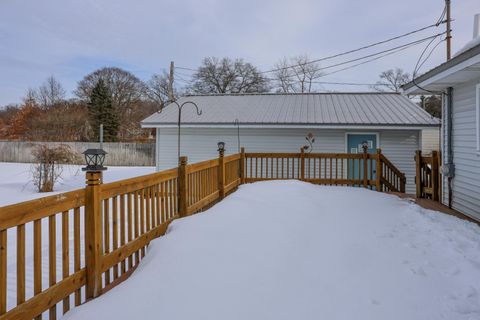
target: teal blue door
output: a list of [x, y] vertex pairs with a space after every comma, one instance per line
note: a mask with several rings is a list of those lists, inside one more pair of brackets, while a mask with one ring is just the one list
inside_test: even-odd
[[[363, 149], [362, 146], [365, 141], [368, 145], [368, 153], [375, 153], [377, 146], [377, 136], [374, 134], [347, 134], [347, 153], [363, 153]], [[358, 160], [350, 159], [348, 167], [348, 178], [358, 180], [363, 179], [363, 160], [359, 161]], [[368, 168], [367, 175], [368, 179], [375, 179], [375, 161], [368, 161]], [[371, 169], [371, 165], [373, 166]]]

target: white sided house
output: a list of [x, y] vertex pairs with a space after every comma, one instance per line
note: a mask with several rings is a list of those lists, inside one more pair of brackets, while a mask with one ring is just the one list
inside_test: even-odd
[[404, 86], [405, 93], [410, 95], [438, 93], [442, 95], [442, 126], [441, 135], [442, 139], [441, 146], [443, 159], [442, 174], [442, 202], [463, 213], [475, 219], [480, 220], [480, 35], [480, 15], [477, 15], [476, 33], [474, 30], [474, 39], [450, 60], [429, 71], [412, 82]]
[[[226, 144], [226, 154], [239, 152], [239, 146], [245, 147], [246, 152], [298, 152], [307, 142], [305, 137], [311, 132], [314, 136], [313, 152], [322, 153], [354, 153], [361, 152], [360, 146], [364, 140], [369, 142], [369, 152], [374, 153], [378, 147], [398, 169], [406, 174], [407, 180], [406, 192], [414, 192], [415, 163], [414, 159], [415, 151], [422, 148], [422, 130], [439, 131], [439, 121], [402, 95], [393, 93], [310, 93], [306, 94], [246, 94], [185, 96], [176, 101], [180, 104], [191, 100], [203, 111], [199, 117], [191, 104], [186, 104], [182, 110], [181, 139], [181, 155], [187, 156], [190, 163], [212, 158], [217, 155], [217, 142], [222, 141]], [[175, 167], [177, 163], [177, 133], [178, 107], [174, 104], [170, 104], [160, 113], [153, 114], [142, 122], [144, 128], [156, 128], [156, 160], [157, 170]], [[234, 124], [237, 118], [239, 125]]]

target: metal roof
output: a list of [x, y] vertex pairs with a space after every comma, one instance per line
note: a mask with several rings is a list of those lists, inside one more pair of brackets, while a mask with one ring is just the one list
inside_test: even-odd
[[[319, 93], [297, 94], [239, 94], [217, 95], [198, 95], [181, 97], [177, 102], [181, 104], [188, 101], [195, 102], [202, 111], [202, 116], [197, 116], [194, 106], [187, 104], [182, 108], [182, 125], [199, 126], [207, 126], [232, 125], [236, 118], [243, 125], [262, 125], [266, 127], [276, 125], [313, 125], [318, 126], [339, 125], [357, 127], [378, 125], [387, 126], [438, 126], [440, 122], [406, 97], [396, 93], [373, 93]], [[176, 105], [170, 103], [162, 112], [151, 115], [142, 122], [143, 127], [155, 127], [170, 126], [176, 124], [178, 119], [178, 110]]]

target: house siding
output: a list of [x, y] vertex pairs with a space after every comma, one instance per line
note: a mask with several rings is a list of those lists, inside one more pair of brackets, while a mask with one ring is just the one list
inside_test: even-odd
[[426, 129], [422, 130], [421, 139], [421, 149], [423, 154], [429, 154], [433, 151], [436, 150], [440, 150], [440, 129], [438, 128], [435, 128], [431, 129]]
[[[240, 129], [241, 146], [245, 147], [247, 152], [299, 152], [301, 146], [305, 145], [305, 135], [311, 131], [315, 137], [314, 152], [346, 153], [345, 138], [347, 132], [363, 132], [358, 130], [351, 130], [289, 129]], [[237, 130], [233, 128], [182, 128], [181, 147], [181, 154], [187, 156], [190, 163], [217, 157], [217, 142], [223, 140], [226, 144], [226, 154], [236, 153], [238, 149], [237, 136]], [[407, 184], [406, 191], [412, 194], [415, 190], [414, 182], [415, 170], [414, 154], [420, 145], [419, 141], [420, 135], [418, 130], [377, 130], [372, 132], [379, 133], [380, 146], [384, 154], [407, 176]], [[157, 170], [175, 167], [177, 163], [177, 130], [173, 128], [158, 128], [157, 133]]]
[[[476, 116], [476, 85], [480, 83], [480, 79], [453, 88], [452, 108], [453, 114], [452, 125], [453, 131], [452, 135], [453, 159], [455, 166], [455, 176], [452, 182], [452, 207], [457, 210], [477, 219], [480, 219], [480, 157], [476, 151], [476, 126], [475, 122]], [[447, 150], [446, 140], [443, 148]]]

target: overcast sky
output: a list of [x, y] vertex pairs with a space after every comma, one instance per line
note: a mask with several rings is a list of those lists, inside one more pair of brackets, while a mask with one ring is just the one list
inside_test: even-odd
[[[366, 0], [362, 1], [342, 0], [300, 0], [284, 1], [238, 0], [234, 1], [220, 0], [138, 0], [134, 1], [118, 0], [0, 0], [0, 105], [19, 102], [28, 87], [36, 88], [50, 75], [54, 75], [64, 86], [70, 96], [81, 78], [98, 67], [115, 66], [129, 70], [142, 79], [146, 79], [168, 67], [171, 59], [179, 66], [196, 68], [205, 56], [242, 58], [267, 71], [282, 57], [308, 53], [312, 60], [389, 38], [436, 22], [443, 9], [444, 0]], [[381, 71], [397, 66], [411, 72], [425, 44], [362, 66], [324, 77], [320, 81], [373, 83]], [[472, 38], [473, 14], [480, 13], [480, 0], [452, 0], [453, 36], [453, 51], [458, 50]], [[444, 31], [444, 25], [396, 42], [336, 60], [322, 62], [323, 66], [391, 47]], [[445, 46], [441, 44], [422, 68], [421, 73], [445, 60]], [[369, 87], [359, 87], [324, 85], [322, 90], [355, 91], [369, 90]]]

